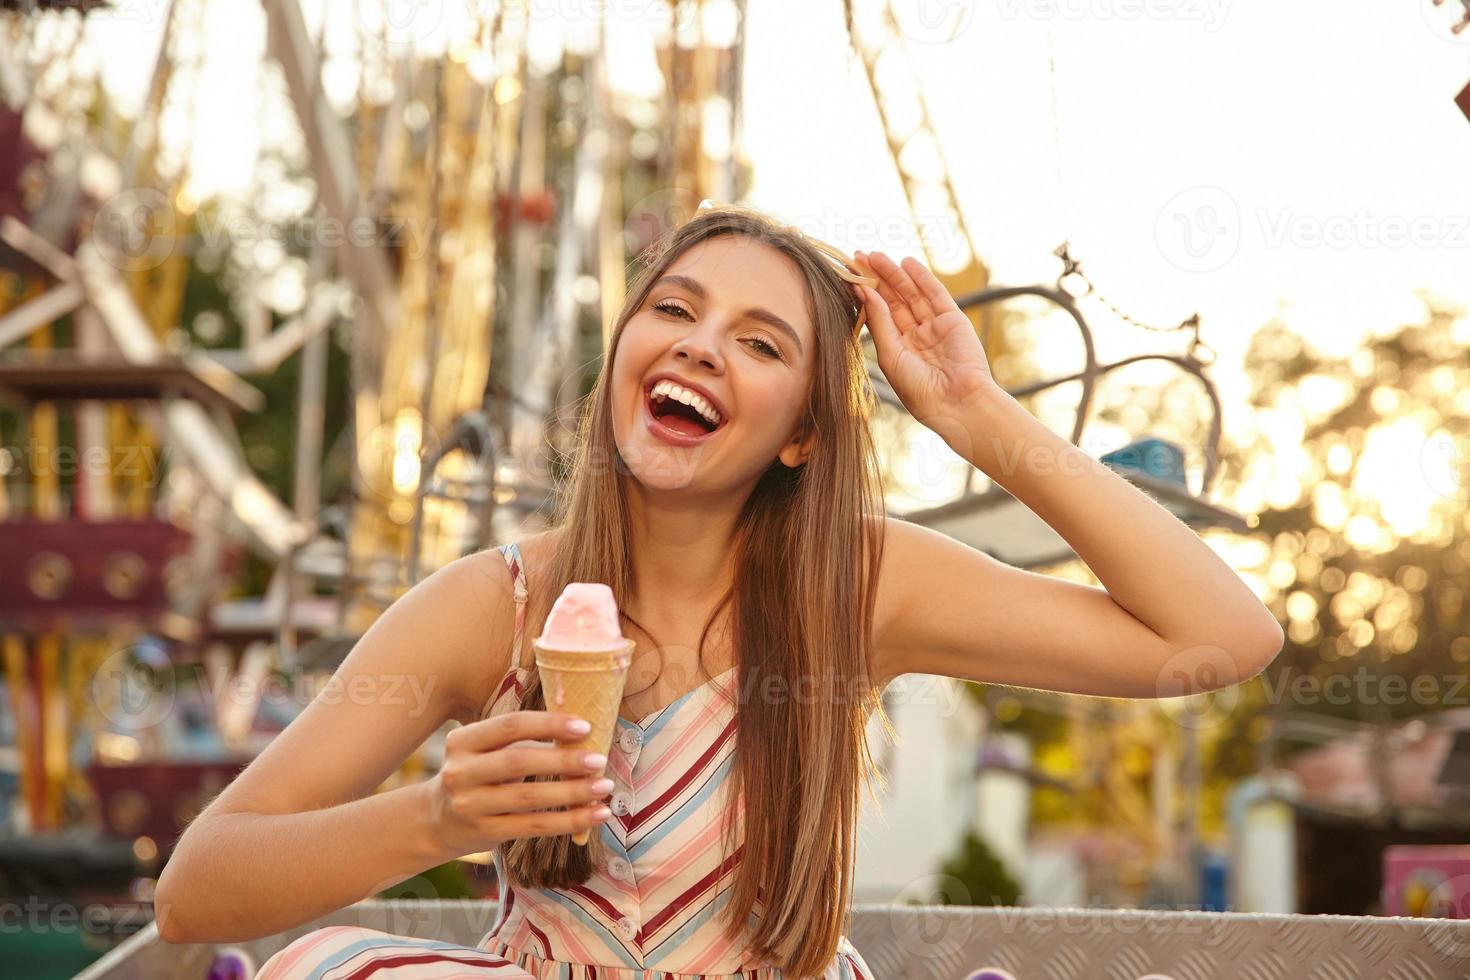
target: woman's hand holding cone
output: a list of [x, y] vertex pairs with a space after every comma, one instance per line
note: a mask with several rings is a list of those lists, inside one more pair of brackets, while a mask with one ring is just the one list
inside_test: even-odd
[[[566, 727], [576, 716], [553, 711], [517, 710], [452, 729], [445, 738], [445, 762], [428, 784], [430, 819], [436, 845], [450, 857], [490, 850], [506, 841], [520, 838], [572, 834], [599, 826], [611, 816], [607, 808], [586, 805], [610, 796], [612, 782], [603, 778], [607, 758], [598, 755], [595, 766], [585, 765], [586, 750], [533, 744], [538, 741], [569, 742], [580, 740], [585, 733]], [[529, 780], [530, 776], [561, 776], [554, 780]]]

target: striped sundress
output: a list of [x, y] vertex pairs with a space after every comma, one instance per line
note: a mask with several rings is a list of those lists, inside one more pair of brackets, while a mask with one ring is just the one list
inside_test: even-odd
[[[755, 962], [745, 954], [747, 935], [731, 936], [717, 914], [729, 899], [741, 853], [725, 854], [720, 837], [725, 821], [744, 822], [741, 800], [731, 807], [729, 777], [735, 742], [733, 667], [636, 722], [619, 717], [606, 773], [613, 781], [612, 818], [593, 830], [601, 839], [607, 857], [586, 882], [568, 889], [527, 887], [510, 882], [500, 850], [493, 854], [503, 895], [495, 923], [475, 948], [409, 938], [356, 927], [326, 927], [296, 940], [265, 962], [256, 980], [310, 980], [487, 977], [548, 980], [783, 980], [781, 970]], [[513, 542], [497, 549], [510, 566], [515, 588], [516, 615], [513, 662], [481, 713], [482, 719], [519, 709], [531, 668], [520, 664], [527, 592], [519, 548]], [[820, 980], [869, 980], [874, 975], [845, 936]], [[759, 904], [748, 928], [764, 910]]]

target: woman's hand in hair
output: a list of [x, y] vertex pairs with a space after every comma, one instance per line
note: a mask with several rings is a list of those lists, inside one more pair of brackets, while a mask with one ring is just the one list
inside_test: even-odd
[[874, 339], [878, 363], [893, 390], [914, 418], [933, 428], [973, 397], [996, 389], [988, 360], [973, 325], [932, 272], [919, 261], [908, 256], [898, 265], [881, 252], [857, 252], [854, 259], [861, 271], [878, 279], [877, 289], [854, 283], [860, 299], [867, 306], [867, 326]]
[[[450, 730], [445, 739], [445, 761], [430, 784], [430, 814], [435, 836], [444, 853], [460, 855], [489, 850], [511, 839], [568, 834], [601, 825], [611, 816], [607, 808], [590, 805], [609, 796], [612, 784], [597, 786], [606, 764], [605, 756], [595, 768], [583, 764], [587, 751], [539, 742], [576, 741], [584, 736], [567, 729], [571, 714], [520, 709]], [[560, 779], [531, 781], [528, 777], [557, 775]]]

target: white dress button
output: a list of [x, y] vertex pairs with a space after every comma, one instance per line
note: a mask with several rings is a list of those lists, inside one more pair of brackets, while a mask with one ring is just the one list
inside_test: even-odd
[[607, 871], [610, 876], [618, 880], [631, 883], [633, 879], [631, 863], [621, 857], [613, 856], [607, 861]]
[[612, 812], [620, 816], [626, 816], [632, 813], [633, 809], [633, 800], [631, 794], [624, 790], [618, 790], [611, 796], [610, 807]]
[[635, 728], [623, 728], [618, 735], [618, 745], [623, 752], [631, 755], [637, 752], [641, 746], [641, 732]]
[[636, 924], [631, 918], [624, 916], [618, 920], [617, 926], [619, 933], [625, 941], [630, 941], [636, 936], [637, 930]]

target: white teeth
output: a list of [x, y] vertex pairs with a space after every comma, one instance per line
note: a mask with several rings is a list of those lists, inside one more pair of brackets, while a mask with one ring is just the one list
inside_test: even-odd
[[650, 393], [650, 398], [656, 402], [666, 397], [672, 397], [684, 404], [693, 407], [714, 426], [719, 426], [722, 417], [718, 411], [701, 395], [665, 379], [655, 384]]

